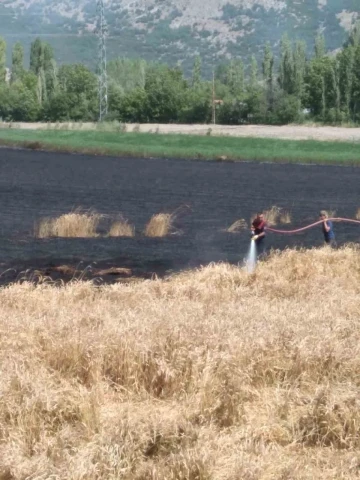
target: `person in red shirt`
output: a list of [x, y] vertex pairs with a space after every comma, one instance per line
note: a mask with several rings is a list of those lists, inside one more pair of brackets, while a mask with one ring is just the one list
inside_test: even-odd
[[266, 221], [263, 212], [258, 212], [255, 219], [252, 223], [251, 232], [252, 238], [256, 243], [258, 256], [265, 252], [265, 245], [266, 225]]

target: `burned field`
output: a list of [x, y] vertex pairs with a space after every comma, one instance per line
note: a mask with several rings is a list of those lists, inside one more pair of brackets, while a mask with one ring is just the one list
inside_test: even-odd
[[[320, 208], [335, 211], [338, 216], [353, 218], [359, 205], [360, 169], [353, 167], [318, 166], [239, 163], [195, 162], [179, 160], [115, 158], [0, 149], [0, 156], [0, 243], [1, 283], [5, 284], [23, 278], [49, 277], [53, 279], [90, 278], [111, 283], [136, 278], [149, 278], [155, 274], [160, 276], [212, 262], [224, 261], [236, 264], [245, 258], [249, 243], [249, 233], [244, 229], [236, 233], [226, 231], [238, 218], [248, 221], [254, 212], [276, 205], [290, 213], [291, 223], [283, 228], [306, 225], [316, 219]], [[80, 207], [86, 211], [96, 211], [101, 217], [97, 236], [93, 238], [35, 238], [34, 229], [41, 219], [58, 217]], [[300, 235], [288, 236], [268, 234], [267, 248], [283, 249], [287, 247], [302, 246], [310, 247], [322, 244], [322, 235], [319, 227]], [[172, 232], [161, 238], [153, 238], [145, 236], [146, 225], [153, 214], [178, 212], [174, 219]], [[108, 235], [108, 226], [121, 214], [135, 229], [134, 237], [112, 237]], [[359, 227], [353, 225], [339, 224], [335, 226], [338, 243], [358, 242], [360, 237]]]

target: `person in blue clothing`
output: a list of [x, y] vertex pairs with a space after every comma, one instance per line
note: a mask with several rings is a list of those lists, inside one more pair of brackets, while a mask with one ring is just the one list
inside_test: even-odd
[[333, 223], [332, 221], [328, 219], [328, 213], [324, 210], [323, 209], [320, 213], [320, 220], [322, 220], [322, 229], [324, 237], [325, 243], [331, 246], [332, 247], [336, 247], [336, 243], [335, 236], [333, 228]]

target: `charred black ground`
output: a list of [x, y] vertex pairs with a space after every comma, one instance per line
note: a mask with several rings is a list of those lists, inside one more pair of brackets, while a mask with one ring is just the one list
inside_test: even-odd
[[[24, 277], [33, 278], [48, 276], [54, 279], [99, 278], [106, 282], [125, 281], [134, 277], [150, 278], [154, 274], [161, 276], [184, 269], [219, 261], [242, 262], [249, 246], [249, 236], [247, 232], [232, 234], [225, 231], [236, 219], [244, 218], [248, 221], [254, 212], [276, 205], [290, 210], [293, 225], [303, 225], [316, 219], [319, 209], [336, 210], [339, 216], [353, 217], [359, 205], [360, 170], [354, 167], [317, 166], [247, 163], [220, 163], [192, 162], [179, 160], [118, 158], [0, 149], [0, 241], [1, 283], [5, 284]], [[137, 229], [136, 238], [54, 239], [34, 239], [34, 223], [43, 217], [55, 217], [78, 207], [95, 210], [110, 217], [122, 213]], [[174, 222], [178, 233], [163, 239], [144, 238], [141, 233], [146, 223], [154, 213], [171, 212], [183, 205], [187, 206]], [[320, 229], [314, 229], [301, 235], [286, 237], [268, 234], [268, 248], [281, 248], [299, 246], [318, 246], [323, 243]], [[337, 224], [336, 235], [339, 243], [358, 242], [360, 238], [360, 229], [354, 225]], [[131, 269], [131, 274], [127, 272], [104, 274], [103, 270], [114, 267]], [[68, 266], [67, 274], [58, 270], [58, 266]]]

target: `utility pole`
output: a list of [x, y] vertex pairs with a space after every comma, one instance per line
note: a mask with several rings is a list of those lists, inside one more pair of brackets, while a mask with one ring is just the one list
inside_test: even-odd
[[213, 71], [212, 89], [212, 122], [215, 126], [216, 122], [216, 113], [215, 96], [215, 72]]
[[223, 100], [219, 99], [216, 98], [216, 94], [215, 85], [216, 87], [215, 78], [215, 71], [213, 71], [212, 88], [212, 122], [215, 126], [216, 122], [216, 106], [219, 105], [221, 105], [220, 106], [224, 104]]
[[99, 105], [99, 121], [102, 121], [108, 112], [108, 90], [107, 67], [106, 42], [107, 29], [104, 11], [104, 4], [103, 0], [97, 0], [97, 27], [96, 31], [98, 39], [98, 73], [99, 83], [98, 87]]

